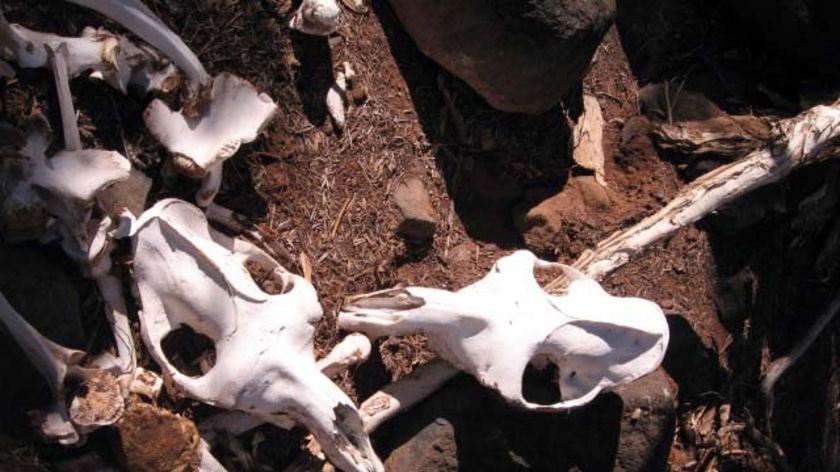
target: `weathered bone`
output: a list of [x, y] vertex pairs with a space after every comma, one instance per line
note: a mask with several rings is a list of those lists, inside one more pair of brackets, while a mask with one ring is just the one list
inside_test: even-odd
[[[806, 111], [795, 117], [777, 122], [774, 126], [774, 138], [771, 145], [752, 152], [740, 160], [720, 167], [702, 176], [683, 188], [675, 198], [659, 211], [627, 229], [615, 233], [598, 244], [594, 250], [587, 251], [576, 260], [573, 267], [598, 280], [642, 253], [655, 243], [673, 234], [679, 229], [698, 221], [714, 211], [756, 189], [779, 181], [796, 168], [837, 157], [840, 153], [832, 152], [840, 135], [840, 101], [828, 106], [818, 106]], [[549, 290], [562, 286], [564, 279], [560, 277], [547, 286]]]
[[129, 86], [134, 86], [145, 93], [154, 90], [167, 92], [175, 88], [179, 81], [178, 73], [174, 66], [163, 59], [153, 51], [136, 45], [124, 36], [114, 34], [104, 29], [87, 27], [78, 38], [60, 36], [55, 34], [33, 31], [16, 24], [10, 24], [0, 12], [0, 52], [5, 50], [5, 55], [14, 60], [23, 68], [45, 68], [49, 66], [49, 61], [46, 45], [66, 43], [68, 50], [66, 57], [68, 74], [71, 79], [89, 71], [92, 77], [102, 80], [125, 94]]
[[[141, 305], [141, 334], [153, 358], [187, 395], [217, 407], [246, 412], [270, 423], [286, 426], [292, 421], [304, 425], [314, 434], [334, 464], [347, 471], [382, 471], [382, 466], [371, 447], [357, 410], [350, 399], [317, 369], [312, 346], [315, 324], [322, 314], [314, 288], [303, 278], [288, 272], [265, 253], [250, 243], [228, 237], [211, 229], [201, 210], [185, 202], [171, 199], [159, 202], [130, 226], [134, 253], [134, 274]], [[168, 361], [162, 350], [161, 341], [171, 331], [184, 324], [214, 340], [216, 349], [216, 364], [205, 374], [196, 378], [181, 373]], [[271, 274], [283, 293], [275, 295], [266, 294], [254, 281], [245, 268], [246, 262], [258, 265]]]
[[[590, 401], [603, 390], [629, 382], [652, 371], [661, 363], [668, 341], [668, 327], [661, 309], [654, 303], [643, 299], [614, 297], [606, 293], [595, 281], [564, 265], [541, 261], [528, 251], [519, 251], [498, 260], [487, 276], [458, 292], [418, 287], [388, 291], [354, 297], [343, 307], [338, 324], [345, 329], [362, 332], [373, 338], [423, 333], [429, 337], [431, 346], [442, 358], [477, 378], [483, 385], [495, 389], [512, 404], [529, 410], [558, 411], [580, 406]], [[524, 399], [522, 388], [523, 373], [528, 365], [544, 366], [548, 362], [560, 367], [559, 385], [561, 401], [544, 405]], [[572, 280], [566, 295], [550, 296], [538, 285], [533, 272], [535, 268], [559, 268]]]
[[276, 113], [278, 107], [269, 96], [258, 92], [255, 87], [243, 79], [227, 73], [222, 73], [214, 78], [208, 101], [200, 116], [189, 117], [180, 112], [171, 111], [166, 104], [158, 100], [153, 101], [145, 111], [144, 118], [147, 126], [153, 135], [176, 157], [174, 161], [176, 167], [181, 173], [196, 178], [205, 178], [197, 198], [200, 207], [207, 206], [215, 196], [222, 181], [222, 163], [237, 152], [241, 144], [253, 141]]
[[[47, 411], [36, 415], [36, 421], [42, 433], [47, 437], [64, 445], [71, 445], [79, 441], [79, 434], [73, 422], [84, 427], [83, 432], [93, 427], [112, 424], [118, 420], [122, 410], [122, 397], [118, 388], [114, 389], [105, 388], [97, 389], [96, 405], [91, 405], [84, 399], [74, 398], [70, 413], [65, 404], [65, 382], [69, 379], [81, 379], [96, 378], [95, 385], [108, 385], [107, 372], [96, 369], [90, 369], [80, 366], [86, 353], [60, 346], [39, 334], [11, 305], [0, 292], [0, 322], [20, 346], [38, 372], [44, 377], [53, 396], [53, 402]], [[110, 407], [106, 410], [99, 407], [103, 402]]]
[[172, 153], [175, 166], [180, 172], [190, 177], [204, 179], [197, 197], [198, 204], [204, 208], [213, 200], [222, 182], [222, 163], [236, 153], [241, 144], [255, 140], [277, 111], [277, 106], [268, 95], [258, 92], [254, 86], [245, 80], [228, 73], [210, 77], [198, 58], [175, 33], [139, 0], [67, 0], [93, 9], [115, 20], [167, 55], [188, 77], [193, 93], [185, 110], [174, 112], [160, 100], [153, 101], [144, 113], [145, 123], [155, 137]]
[[97, 11], [119, 23], [170, 58], [187, 77], [193, 91], [197, 91], [202, 86], [208, 83], [211, 78], [197, 57], [175, 33], [170, 29], [149, 9], [140, 0], [66, 0], [71, 2]]
[[339, 132], [343, 131], [346, 125], [346, 112], [349, 102], [347, 95], [348, 82], [354, 78], [355, 74], [349, 62], [344, 62], [337, 72], [335, 83], [330, 88], [327, 93], [326, 102], [327, 111], [332, 119], [335, 126]]
[[326, 36], [331, 34], [336, 31], [340, 23], [340, 9], [338, 3], [334, 0], [303, 0], [298, 9], [290, 21], [289, 27], [305, 34], [321, 36]]

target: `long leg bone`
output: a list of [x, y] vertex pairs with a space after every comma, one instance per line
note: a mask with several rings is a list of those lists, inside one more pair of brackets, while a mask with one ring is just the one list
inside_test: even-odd
[[[779, 121], [775, 126], [775, 141], [773, 145], [754, 151], [739, 161], [719, 167], [689, 184], [669, 203], [661, 210], [628, 229], [617, 232], [598, 244], [594, 250], [585, 252], [572, 266], [598, 280], [626, 263], [656, 242], [671, 235], [679, 229], [696, 222], [721, 207], [760, 187], [779, 181], [796, 168], [834, 157], [839, 154], [828, 152], [840, 134], [840, 101], [830, 106], [817, 106], [793, 118]], [[562, 284], [559, 278], [548, 287], [553, 288]]]
[[[288, 272], [262, 251], [245, 241], [235, 240], [210, 229], [203, 213], [196, 207], [178, 200], [164, 200], [145, 212], [130, 228], [134, 254], [134, 274], [141, 305], [141, 335], [152, 357], [187, 395], [217, 407], [246, 412], [268, 422], [285, 426], [291, 421], [305, 426], [312, 432], [335, 465], [347, 471], [382, 471], [382, 466], [372, 449], [357, 410], [343, 392], [318, 370], [312, 350], [314, 325], [322, 313], [313, 287], [304, 279]], [[201, 377], [190, 377], [178, 371], [162, 352], [161, 341], [171, 330], [186, 325], [215, 341], [216, 364]], [[266, 293], [246, 271], [246, 263], [255, 264], [271, 275], [276, 294]]]
[[[656, 304], [643, 299], [614, 297], [608, 294], [593, 280], [567, 266], [540, 261], [528, 251], [518, 251], [498, 260], [487, 277], [457, 292], [417, 287], [355, 297], [345, 304], [339, 316], [339, 325], [345, 329], [362, 332], [372, 337], [403, 335], [421, 332], [429, 337], [432, 348], [445, 360], [476, 377], [482, 384], [496, 390], [511, 403], [522, 408], [539, 411], [561, 411], [587, 403], [603, 390], [629, 382], [652, 371], [661, 363], [668, 341], [668, 327], [661, 309]], [[533, 403], [523, 396], [522, 375], [529, 364], [543, 366], [549, 363], [560, 368], [559, 385], [561, 401], [551, 404]], [[560, 268], [573, 280], [566, 295], [553, 297], [542, 290], [534, 276], [534, 268]]]

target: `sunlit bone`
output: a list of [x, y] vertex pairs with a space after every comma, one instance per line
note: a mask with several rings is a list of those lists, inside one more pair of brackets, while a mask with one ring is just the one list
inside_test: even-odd
[[289, 27], [305, 34], [321, 36], [326, 36], [331, 34], [336, 31], [340, 23], [340, 9], [338, 3], [334, 0], [303, 0], [298, 9], [290, 21]]
[[129, 86], [133, 86], [145, 93], [154, 90], [168, 92], [177, 86], [179, 79], [177, 69], [151, 49], [136, 45], [124, 36], [116, 35], [102, 28], [85, 27], [80, 37], [63, 37], [58, 35], [30, 30], [20, 25], [9, 23], [0, 12], [0, 50], [7, 58], [15, 60], [22, 68], [50, 68], [46, 45], [67, 43], [67, 69], [69, 77], [73, 78], [90, 71], [92, 77], [102, 80], [125, 94]]
[[269, 96], [260, 92], [247, 81], [226, 72], [212, 78], [193, 51], [147, 7], [140, 0], [67, 0], [95, 10], [115, 20], [169, 57], [187, 77], [193, 93], [183, 110], [173, 111], [161, 100], [154, 100], [144, 113], [145, 123], [152, 133], [173, 155], [173, 163], [178, 171], [190, 177], [203, 179], [202, 186], [196, 198], [199, 205], [205, 207], [212, 201], [219, 189], [222, 179], [222, 163], [236, 153], [241, 145], [255, 140], [277, 111], [277, 106]]
[[[218, 407], [245, 412], [286, 428], [291, 423], [303, 424], [312, 432], [336, 466], [347, 471], [382, 471], [382, 466], [372, 449], [357, 410], [350, 399], [317, 368], [312, 343], [316, 323], [322, 313], [314, 288], [303, 278], [288, 272], [261, 250], [247, 242], [228, 237], [211, 229], [199, 208], [182, 201], [170, 199], [158, 203], [133, 222], [126, 222], [134, 249], [134, 276], [141, 306], [141, 335], [153, 358], [178, 387], [191, 397]], [[180, 372], [167, 360], [160, 343], [166, 335], [184, 324], [215, 341], [216, 363], [201, 377], [191, 377]], [[264, 292], [254, 281], [246, 269], [246, 263], [255, 264], [271, 274], [282, 293], [274, 295]]]
[[[528, 251], [519, 251], [498, 260], [487, 276], [458, 292], [418, 287], [399, 289], [353, 297], [339, 315], [339, 325], [345, 329], [362, 332], [373, 338], [421, 333], [428, 335], [432, 348], [444, 359], [478, 379], [483, 385], [495, 389], [512, 404], [529, 410], [558, 411], [580, 406], [590, 401], [602, 391], [631, 381], [654, 370], [662, 361], [668, 341], [668, 327], [661, 309], [654, 303], [643, 299], [614, 297], [606, 293], [597, 282], [564, 265], [541, 261]], [[529, 363], [539, 367], [554, 363], [560, 370], [558, 381], [561, 401], [550, 404], [534, 403], [523, 397], [523, 374]], [[553, 296], [543, 291], [534, 276], [534, 268], [555, 268], [563, 270], [572, 281], [565, 296]]]

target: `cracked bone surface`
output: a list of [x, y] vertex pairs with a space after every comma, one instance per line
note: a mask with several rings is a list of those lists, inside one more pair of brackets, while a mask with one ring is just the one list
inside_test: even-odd
[[336, 0], [303, 0], [298, 9], [290, 20], [289, 27], [302, 33], [311, 35], [326, 36], [331, 34], [336, 31], [340, 23], [340, 16], [341, 10]]
[[[0, 324], [6, 328], [45, 380], [53, 398], [50, 408], [37, 416], [38, 427], [45, 436], [64, 445], [72, 445], [79, 441], [78, 425], [85, 432], [96, 427], [111, 424], [119, 420], [123, 407], [123, 399], [112, 375], [105, 371], [83, 368], [80, 363], [85, 356], [84, 352], [63, 347], [51, 341], [40, 334], [15, 310], [2, 293], [0, 293]], [[90, 378], [94, 380], [91, 385], [96, 392], [87, 398], [75, 397], [69, 412], [65, 403], [65, 381], [71, 378], [83, 380]]]
[[[603, 390], [629, 382], [654, 370], [662, 361], [668, 341], [669, 331], [663, 312], [655, 303], [642, 299], [611, 296], [596, 282], [568, 266], [541, 261], [528, 251], [518, 251], [499, 259], [483, 279], [457, 292], [419, 287], [392, 290], [354, 297], [342, 308], [339, 318], [340, 328], [364, 333], [373, 338], [423, 333], [429, 337], [431, 346], [443, 359], [474, 376], [482, 384], [496, 390], [511, 403], [524, 409], [540, 411], [560, 411], [586, 404]], [[523, 394], [523, 374], [529, 363], [539, 368], [552, 364], [558, 368], [559, 402], [544, 404], [529, 401]], [[541, 288], [534, 275], [534, 269], [562, 269], [572, 281], [565, 295], [550, 295]]]
[[[180, 389], [193, 398], [218, 407], [246, 412], [270, 423], [286, 426], [290, 423], [302, 424], [311, 431], [335, 466], [347, 471], [382, 471], [382, 464], [374, 453], [358, 412], [350, 399], [318, 369], [313, 352], [313, 335], [322, 311], [313, 286], [303, 278], [289, 272], [256, 246], [214, 231], [199, 208], [179, 200], [169, 199], [159, 202], [136, 220], [127, 222], [134, 252], [134, 276], [141, 309], [141, 335], [153, 358]], [[162, 340], [172, 331], [185, 325], [214, 341], [217, 361], [206, 373], [198, 377], [186, 376], [170, 363], [163, 351]], [[245, 264], [270, 274], [275, 294], [266, 293], [249, 274]]]
[[70, 78], [76, 77], [90, 70], [92, 77], [100, 79], [126, 94], [129, 86], [134, 86], [145, 93], [155, 89], [165, 92], [173, 90], [177, 85], [179, 80], [177, 68], [149, 48], [136, 45], [124, 36], [114, 34], [102, 28], [85, 27], [80, 37], [64, 37], [53, 34], [34, 31], [17, 24], [10, 24], [0, 12], [0, 53], [8, 58], [13, 59], [23, 68], [49, 68], [49, 59], [46, 47], [51, 44], [66, 44], [68, 49], [67, 58], [67, 72]]

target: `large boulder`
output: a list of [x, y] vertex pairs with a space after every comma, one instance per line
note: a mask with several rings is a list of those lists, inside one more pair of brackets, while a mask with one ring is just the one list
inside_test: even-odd
[[421, 51], [467, 83], [487, 100], [490, 105], [503, 111], [535, 114], [547, 111], [578, 83], [583, 76], [601, 39], [612, 23], [615, 7], [615, 0], [389, 0], [398, 17]]

